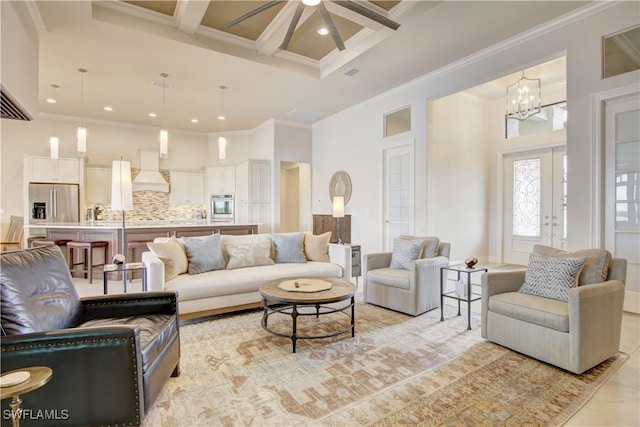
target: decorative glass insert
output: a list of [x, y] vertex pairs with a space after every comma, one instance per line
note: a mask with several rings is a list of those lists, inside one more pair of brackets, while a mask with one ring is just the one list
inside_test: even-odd
[[506, 136], [507, 139], [528, 135], [554, 131], [555, 130], [565, 129], [567, 124], [567, 107], [566, 100], [562, 102], [543, 106], [540, 113], [531, 116], [523, 121], [512, 119], [505, 116]]
[[513, 162], [513, 235], [525, 237], [540, 237], [541, 199], [541, 194], [540, 189], [541, 181], [540, 177], [541, 165], [541, 158], [518, 160]]

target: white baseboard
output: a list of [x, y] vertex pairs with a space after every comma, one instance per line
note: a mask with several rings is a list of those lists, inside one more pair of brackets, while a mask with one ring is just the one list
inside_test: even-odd
[[640, 314], [640, 292], [629, 291], [625, 291], [625, 296], [623, 308], [624, 311]]

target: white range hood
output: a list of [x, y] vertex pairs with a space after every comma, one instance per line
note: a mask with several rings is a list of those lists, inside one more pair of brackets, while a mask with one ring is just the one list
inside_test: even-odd
[[140, 150], [140, 171], [133, 181], [133, 191], [150, 191], [169, 192], [169, 185], [159, 171], [159, 153], [152, 150], [148, 151]]

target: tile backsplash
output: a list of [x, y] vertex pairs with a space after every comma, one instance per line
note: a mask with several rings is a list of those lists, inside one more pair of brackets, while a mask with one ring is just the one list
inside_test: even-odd
[[[172, 205], [169, 201], [169, 193], [154, 191], [133, 191], [133, 198], [134, 210], [125, 212], [127, 220], [156, 220], [179, 219], [196, 219], [198, 212], [202, 212], [205, 206], [201, 205]], [[111, 212], [111, 208], [110, 204], [105, 204], [106, 212], [100, 212], [99, 219], [103, 220], [108, 219], [121, 220], [122, 216], [120, 211], [115, 211]], [[160, 173], [169, 184], [171, 189], [170, 175], [169, 170], [160, 169]], [[138, 174], [139, 169], [132, 169], [132, 179]], [[91, 203], [84, 208], [86, 213], [91, 207]]]

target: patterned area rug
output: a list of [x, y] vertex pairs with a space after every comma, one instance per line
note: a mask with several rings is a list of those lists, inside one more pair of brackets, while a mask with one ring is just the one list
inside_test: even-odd
[[[620, 354], [579, 377], [485, 341], [480, 337], [479, 317], [472, 317], [472, 331], [466, 330], [466, 315], [457, 318], [455, 308], [447, 307], [442, 323], [439, 308], [415, 318], [359, 302], [356, 308], [356, 338], [347, 334], [327, 339], [298, 341], [297, 354], [291, 354], [291, 340], [269, 334], [260, 327], [261, 312], [255, 311], [181, 326], [181, 376], [168, 381], [154, 406], [144, 419], [144, 426], [234, 426], [257, 425], [273, 426], [448, 425], [560, 425], [578, 410], [626, 359], [626, 355]], [[313, 335], [343, 329], [348, 318], [337, 313], [319, 318], [303, 316], [301, 332]], [[270, 325], [285, 331], [289, 326], [288, 317], [269, 318]]]

